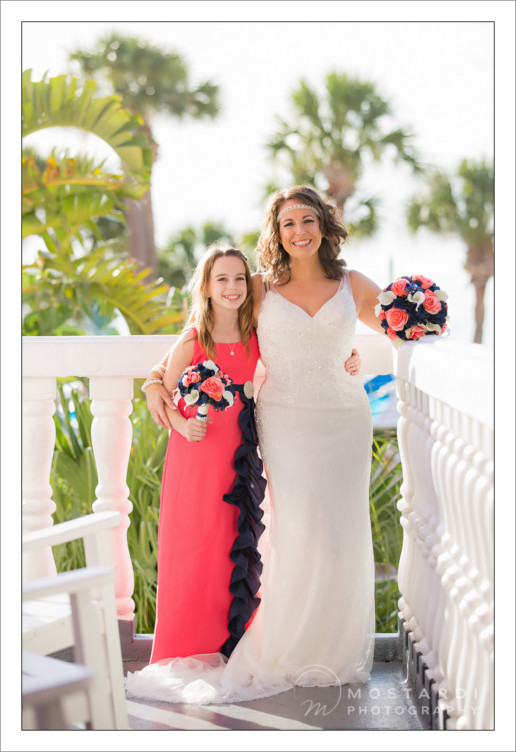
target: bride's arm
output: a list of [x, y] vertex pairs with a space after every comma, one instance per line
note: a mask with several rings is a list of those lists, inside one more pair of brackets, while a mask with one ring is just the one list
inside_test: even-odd
[[359, 272], [354, 270], [350, 270], [349, 277], [357, 312], [358, 319], [374, 330], [385, 335], [385, 332], [374, 312], [374, 308], [378, 301], [377, 297], [382, 290], [377, 284], [367, 277]]

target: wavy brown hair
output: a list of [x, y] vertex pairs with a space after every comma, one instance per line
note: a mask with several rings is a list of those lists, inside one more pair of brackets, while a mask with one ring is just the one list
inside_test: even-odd
[[238, 309], [238, 322], [242, 341], [248, 354], [250, 353], [249, 342], [251, 335], [253, 316], [252, 280], [247, 258], [240, 250], [216, 242], [210, 245], [199, 261], [194, 274], [194, 285], [192, 293], [192, 305], [185, 329], [192, 327], [196, 328], [199, 343], [209, 358], [216, 360], [216, 347], [212, 335], [215, 322], [211, 301], [208, 295], [208, 289], [211, 273], [216, 260], [221, 257], [232, 256], [240, 259], [244, 264], [247, 289], [247, 296], [244, 302]]
[[348, 233], [336, 207], [324, 200], [314, 188], [304, 185], [300, 185], [276, 192], [269, 198], [261, 233], [258, 242], [257, 252], [260, 264], [267, 280], [275, 284], [286, 284], [291, 277], [289, 256], [281, 244], [279, 228], [277, 217], [283, 203], [292, 199], [317, 209], [320, 229], [323, 237], [318, 253], [326, 277], [332, 279], [341, 279], [346, 262], [338, 258], [341, 244], [345, 242]]

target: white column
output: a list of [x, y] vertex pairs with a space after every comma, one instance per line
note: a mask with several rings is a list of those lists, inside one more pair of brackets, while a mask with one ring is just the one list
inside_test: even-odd
[[93, 511], [119, 511], [123, 516], [123, 521], [120, 526], [110, 531], [111, 547], [115, 577], [115, 587], [118, 617], [128, 617], [133, 614], [135, 605], [132, 596], [134, 588], [134, 575], [127, 542], [127, 530], [130, 524], [129, 515], [132, 509], [132, 505], [128, 498], [129, 489], [126, 483], [126, 477], [132, 439], [132, 426], [128, 417], [132, 409], [133, 383], [132, 378], [114, 377], [95, 377], [90, 380], [91, 411], [94, 417], [92, 424], [92, 444], [97, 468], [99, 483], [96, 489], [97, 500], [93, 503]]
[[[55, 440], [55, 425], [52, 417], [55, 411], [56, 383], [55, 378], [23, 378], [23, 431], [22, 454], [22, 524], [23, 534], [46, 528], [53, 525], [52, 515], [57, 508], [52, 498], [52, 489], [49, 481]], [[51, 548], [23, 554], [23, 577], [25, 582], [36, 578], [55, 575], [56, 569]]]

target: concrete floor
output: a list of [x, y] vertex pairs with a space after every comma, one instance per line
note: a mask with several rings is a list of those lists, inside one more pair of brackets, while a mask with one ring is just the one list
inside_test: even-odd
[[[135, 730], [369, 730], [424, 730], [429, 728], [429, 719], [422, 717], [412, 700], [413, 693], [406, 682], [404, 668], [400, 662], [374, 662], [370, 680], [367, 684], [345, 685], [340, 687], [320, 688], [298, 687], [275, 696], [246, 703], [202, 706], [172, 704], [131, 699], [127, 701], [130, 729]], [[129, 664], [125, 667], [132, 672], [143, 665]]]

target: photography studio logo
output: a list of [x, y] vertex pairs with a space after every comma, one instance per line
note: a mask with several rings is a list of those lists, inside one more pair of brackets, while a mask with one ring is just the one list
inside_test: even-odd
[[[294, 678], [294, 695], [298, 701], [305, 709], [304, 715], [308, 716], [309, 714], [327, 716], [338, 706], [342, 696], [342, 689], [337, 676], [331, 669], [323, 665], [317, 664], [313, 664], [304, 667], [297, 672]], [[332, 693], [331, 702], [324, 703], [316, 701], [313, 697], [308, 697], [307, 692], [310, 688], [314, 690], [319, 690], [324, 687], [324, 689], [330, 687], [335, 690], [335, 698]]]

